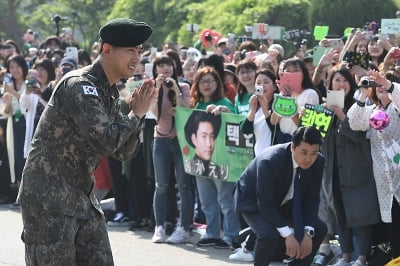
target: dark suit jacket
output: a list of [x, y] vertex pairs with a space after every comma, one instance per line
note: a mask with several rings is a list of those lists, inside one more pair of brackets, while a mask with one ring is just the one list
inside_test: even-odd
[[[267, 149], [259, 156], [254, 159], [245, 170], [238, 181], [235, 193], [234, 205], [236, 213], [253, 212], [259, 212], [265, 219], [266, 223], [270, 224], [275, 227], [291, 226], [291, 201], [282, 206], [281, 204], [289, 190], [293, 176], [293, 169], [292, 154], [290, 148], [290, 143], [285, 143], [272, 146]], [[308, 169], [302, 170], [301, 179], [301, 186], [303, 221], [303, 225], [313, 226], [318, 219], [318, 210], [320, 198], [320, 192], [322, 175], [324, 166], [324, 158], [320, 153], [313, 165]]]

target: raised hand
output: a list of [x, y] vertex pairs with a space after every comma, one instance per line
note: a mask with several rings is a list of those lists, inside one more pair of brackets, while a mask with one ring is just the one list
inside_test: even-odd
[[133, 113], [137, 116], [141, 118], [145, 116], [145, 115], [148, 111], [151, 105], [157, 100], [158, 94], [158, 88], [155, 87], [155, 81], [151, 79], [149, 79], [144, 81], [140, 88], [136, 88], [133, 93], [129, 103], [130, 108]]

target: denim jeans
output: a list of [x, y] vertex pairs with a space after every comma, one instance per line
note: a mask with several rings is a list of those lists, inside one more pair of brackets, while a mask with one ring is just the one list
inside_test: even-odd
[[342, 253], [352, 253], [354, 250], [354, 244], [353, 240], [357, 242], [356, 245], [358, 249], [358, 254], [356, 254], [356, 259], [360, 255], [368, 256], [371, 252], [372, 238], [372, 226], [370, 225], [355, 227], [350, 228], [346, 226], [339, 225], [338, 231], [339, 237], [339, 242], [341, 247]]
[[192, 221], [192, 216], [194, 205], [192, 193], [192, 182], [189, 175], [184, 172], [184, 169], [182, 156], [177, 139], [175, 138], [154, 138], [153, 151], [153, 158], [155, 177], [154, 209], [155, 218], [157, 226], [164, 225], [164, 222], [167, 208], [167, 204], [176, 204], [176, 202], [170, 203], [167, 202], [167, 195], [169, 180], [171, 173], [171, 168], [174, 167], [176, 180], [178, 185], [178, 189], [180, 197], [180, 212], [181, 226], [187, 229]]
[[215, 179], [200, 177], [196, 177], [197, 186], [202, 209], [206, 217], [207, 226], [206, 233], [202, 238], [220, 238], [221, 220], [220, 214], [221, 210], [224, 216], [223, 225], [224, 235], [223, 240], [230, 244], [232, 244], [233, 239], [237, 236], [240, 229], [239, 219], [233, 208], [233, 193], [235, 186], [235, 182], [227, 182]]

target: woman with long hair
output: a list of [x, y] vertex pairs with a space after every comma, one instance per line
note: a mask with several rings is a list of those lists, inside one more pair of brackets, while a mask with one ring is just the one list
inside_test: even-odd
[[[6, 65], [8, 76], [4, 83], [4, 90], [3, 101], [5, 104], [1, 111], [4, 116], [8, 117], [7, 128], [7, 147], [11, 176], [11, 182], [16, 184], [19, 187], [25, 162], [23, 150], [24, 150], [25, 131], [26, 131], [25, 119], [20, 104], [20, 100], [21, 94], [26, 90], [25, 80], [28, 73], [28, 66], [23, 56], [15, 54], [9, 57], [6, 63]], [[17, 201], [14, 205], [18, 206]]]
[[291, 97], [295, 99], [297, 107], [298, 113], [292, 117], [281, 117], [276, 113], [272, 113], [271, 123], [274, 125], [279, 123], [281, 132], [287, 135], [287, 140], [290, 141], [291, 136], [298, 126], [300, 122], [300, 119], [302, 114], [302, 110], [306, 104], [317, 105], [320, 103], [320, 99], [319, 95], [315, 89], [309, 73], [307, 68], [303, 60], [298, 58], [291, 58], [282, 62], [282, 70], [280, 74], [281, 76], [283, 72], [297, 73], [301, 73], [301, 78], [298, 85], [299, 85], [300, 90], [298, 91], [288, 85], [280, 84], [278, 85], [281, 95]]
[[250, 104], [250, 110], [246, 118], [241, 123], [241, 130], [246, 134], [254, 134], [255, 139], [254, 150], [255, 156], [259, 155], [266, 148], [277, 143], [278, 137], [280, 133], [279, 125], [273, 125], [270, 123], [270, 119], [272, 111], [272, 105], [274, 98], [274, 93], [278, 93], [278, 89], [276, 83], [276, 75], [271, 71], [266, 69], [262, 69], [256, 72], [255, 81], [256, 86], [260, 86], [263, 89], [257, 95], [253, 94], [250, 98], [249, 102]]
[[[192, 220], [193, 206], [192, 185], [192, 181], [189, 176], [185, 173], [181, 151], [179, 147], [175, 125], [174, 112], [174, 108], [178, 106], [183, 107], [188, 107], [190, 98], [190, 89], [188, 84], [179, 83], [173, 61], [169, 56], [164, 55], [153, 60], [153, 76], [156, 82], [156, 87], [159, 89], [158, 102], [152, 106], [152, 112], [156, 116], [157, 124], [154, 131], [153, 154], [153, 159], [155, 179], [156, 184], [154, 196], [154, 211], [156, 226], [152, 241], [158, 243], [166, 242], [176, 244], [190, 241], [189, 226]], [[164, 225], [167, 208], [167, 192], [172, 169], [174, 170], [180, 197], [180, 224], [167, 240]]]
[[50, 84], [51, 81], [55, 79], [55, 67], [52, 61], [48, 59], [39, 59], [34, 63], [33, 69], [29, 70], [29, 76], [26, 85], [26, 90], [21, 94], [20, 102], [26, 121], [26, 127], [24, 149], [24, 157], [26, 158], [29, 151], [32, 138], [40, 117], [51, 95], [53, 90]]
[[320, 251], [315, 260], [322, 264], [334, 258], [333, 252], [330, 248], [329, 239], [338, 232], [340, 245], [342, 252], [342, 258], [334, 265], [350, 265], [350, 258], [355, 246], [359, 247], [357, 255], [357, 264], [351, 265], [362, 265], [366, 264], [367, 257], [370, 253], [372, 240], [372, 225], [380, 221], [376, 189], [373, 173], [370, 146], [366, 131], [354, 130], [350, 128], [347, 112], [355, 101], [353, 97], [357, 87], [353, 74], [345, 66], [339, 65], [328, 71], [327, 90], [344, 91], [344, 107], [334, 105], [329, 107], [335, 114], [330, 128], [322, 145], [321, 150], [325, 157], [325, 166], [322, 181], [321, 201], [319, 215], [328, 226], [328, 233], [320, 247]]
[[[397, 70], [390, 70], [383, 73], [372, 71], [369, 77], [377, 84], [368, 88], [360, 88], [361, 92], [356, 103], [353, 104], [348, 113], [350, 127], [354, 130], [369, 130], [370, 134], [370, 141], [374, 175], [379, 203], [381, 220], [389, 226], [389, 237], [393, 259], [400, 256], [400, 240], [398, 237], [398, 229], [400, 225], [400, 174], [398, 160], [400, 149], [399, 145], [400, 141], [400, 116], [399, 112], [400, 108], [400, 72]], [[368, 98], [374, 105], [366, 105], [364, 101]]]
[[257, 65], [251, 60], [245, 59], [238, 63], [236, 70], [236, 74], [239, 81], [237, 89], [237, 94], [235, 97], [235, 104], [236, 114], [247, 115], [250, 109], [249, 100], [251, 96], [255, 90], [255, 77], [257, 69]]

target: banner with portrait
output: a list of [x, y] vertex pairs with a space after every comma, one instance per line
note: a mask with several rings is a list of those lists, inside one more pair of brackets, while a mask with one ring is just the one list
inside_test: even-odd
[[242, 133], [239, 126], [244, 116], [235, 114], [223, 113], [217, 116], [201, 110], [195, 110], [181, 107], [177, 107], [175, 113], [175, 121], [179, 145], [182, 153], [185, 172], [197, 176], [219, 179], [231, 182], [237, 181], [243, 171], [254, 157], [253, 152], [253, 134], [247, 135]]

